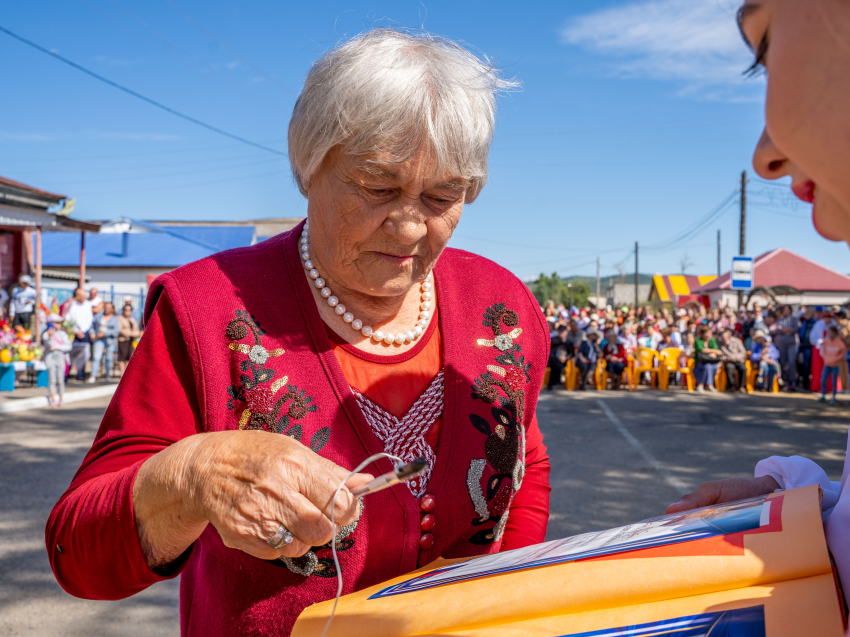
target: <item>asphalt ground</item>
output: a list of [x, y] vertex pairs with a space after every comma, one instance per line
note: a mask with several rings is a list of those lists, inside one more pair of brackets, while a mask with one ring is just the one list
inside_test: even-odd
[[[833, 406], [818, 404], [810, 395], [745, 395], [690, 394], [676, 390], [664, 393], [643, 388], [637, 392], [542, 392], [537, 414], [552, 461], [552, 498], [548, 539], [618, 526], [661, 514], [667, 505], [705, 480], [751, 475], [757, 461], [770, 455], [805, 455], [822, 464], [832, 479], [840, 479], [850, 419], [850, 401]], [[119, 635], [123, 637], [179, 635], [177, 581], [160, 583], [127, 600], [104, 602], [79, 600], [65, 593], [53, 579], [44, 547], [44, 525], [51, 508], [71, 480], [96, 431], [108, 398], [72, 404], [60, 411], [44, 409], [0, 415], [0, 635], [20, 635], [93, 637]]]

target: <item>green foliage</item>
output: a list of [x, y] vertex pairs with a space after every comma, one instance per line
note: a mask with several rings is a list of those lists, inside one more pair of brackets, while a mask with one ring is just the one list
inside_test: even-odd
[[562, 279], [556, 272], [549, 276], [541, 273], [537, 281], [530, 284], [531, 291], [544, 309], [548, 300], [552, 300], [557, 305], [562, 303], [569, 308], [570, 300], [570, 291], [569, 284], [572, 283], [572, 291], [573, 305], [580, 307], [586, 306], [588, 297], [590, 293], [590, 287], [585, 281], [573, 281]]

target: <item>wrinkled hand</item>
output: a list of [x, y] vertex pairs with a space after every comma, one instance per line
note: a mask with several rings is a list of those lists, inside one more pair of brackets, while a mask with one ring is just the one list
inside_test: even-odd
[[684, 496], [678, 501], [668, 506], [665, 513], [676, 513], [702, 507], [754, 497], [771, 493], [777, 489], [781, 488], [774, 478], [767, 476], [759, 478], [734, 478], [705, 482], [694, 491]]
[[[194, 511], [215, 526], [226, 546], [241, 550], [262, 559], [274, 559], [282, 555], [293, 557], [303, 555], [312, 547], [328, 543], [338, 531], [331, 523], [331, 504], [334, 492], [349, 471], [322, 457], [288, 436], [257, 431], [225, 432], [206, 448], [206, 452], [192, 463], [187, 477]], [[359, 503], [344, 486], [336, 499], [334, 517], [337, 527], [352, 523], [359, 517]], [[265, 542], [275, 534], [281, 524], [291, 531], [296, 540], [276, 551]], [[372, 476], [360, 474], [348, 483], [351, 488], [371, 480]]]
[[[138, 533], [150, 567], [171, 563], [201, 534], [208, 522], [215, 527], [225, 545], [265, 560], [303, 555], [312, 547], [330, 542], [340, 527], [354, 522], [359, 516], [359, 503], [348, 490], [372, 480], [369, 474], [357, 474], [339, 491], [334, 508], [335, 529], [330, 519], [333, 494], [350, 471], [320, 456], [290, 437], [259, 431], [229, 431], [195, 435], [180, 441], [152, 457], [142, 465], [134, 485], [134, 504]], [[294, 535], [294, 541], [277, 550], [267, 544], [281, 524]]]

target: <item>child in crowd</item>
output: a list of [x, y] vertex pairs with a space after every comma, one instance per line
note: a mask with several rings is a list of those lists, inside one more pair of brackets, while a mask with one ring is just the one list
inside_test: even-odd
[[658, 352], [668, 348], [673, 348], [677, 347], [672, 338], [672, 328], [666, 327], [661, 330], [661, 341], [658, 345], [657, 348]]
[[684, 336], [684, 341], [681, 348], [681, 355], [679, 361], [680, 367], [687, 367], [688, 363], [688, 360], [694, 356], [695, 348], [695, 335], [693, 331], [687, 331]]
[[64, 386], [66, 366], [68, 362], [68, 354], [71, 350], [71, 342], [66, 332], [60, 328], [63, 321], [61, 316], [54, 314], [47, 316], [47, 328], [41, 337], [44, 349], [44, 362], [47, 368], [48, 376], [48, 398], [50, 406], [57, 407], [62, 406], [64, 402]]
[[821, 385], [822, 394], [817, 402], [825, 402], [826, 398], [827, 384], [830, 378], [832, 379], [832, 397], [830, 403], [833, 404], [836, 402], [836, 392], [839, 375], [839, 365], [846, 355], [848, 351], [847, 346], [839, 336], [839, 331], [837, 325], [829, 325], [826, 337], [821, 346], [821, 354], [823, 358], [824, 366], [822, 374]]
[[753, 364], [758, 366], [758, 375], [756, 384], [766, 390], [773, 387], [773, 381], [777, 374], [781, 375], [781, 368], [778, 362], [779, 356], [779, 352], [773, 344], [771, 337], [762, 330], [756, 330], [754, 333], [750, 359]]

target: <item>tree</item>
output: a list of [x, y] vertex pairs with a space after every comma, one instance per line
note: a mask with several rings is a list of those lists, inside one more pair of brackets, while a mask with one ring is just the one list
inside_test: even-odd
[[680, 261], [681, 274], [684, 275], [689, 268], [694, 265], [694, 262], [690, 260], [688, 253], [684, 253], [681, 258]]
[[588, 284], [582, 281], [564, 280], [556, 272], [549, 276], [542, 273], [538, 279], [529, 286], [542, 308], [550, 299], [557, 305], [562, 303], [568, 308], [570, 301], [570, 284], [572, 284], [573, 305], [580, 307], [586, 306], [590, 290]]

